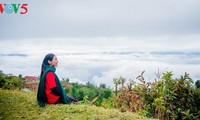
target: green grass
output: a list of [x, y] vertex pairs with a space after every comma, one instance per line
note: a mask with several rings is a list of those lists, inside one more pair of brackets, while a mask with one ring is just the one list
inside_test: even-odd
[[47, 120], [45, 119], [52, 120], [62, 120], [60, 119], [67, 120], [118, 120], [151, 120], [148, 118], [146, 118], [134, 113], [126, 112], [123, 113], [116, 109], [105, 109], [101, 107], [79, 104], [77, 105], [72, 104], [68, 105], [58, 104], [60, 105], [47, 105], [46, 107], [42, 108], [37, 105], [36, 100], [36, 92], [31, 92], [27, 93], [19, 91], [5, 90], [0, 90], [0, 120], [3, 119], [9, 120], [16, 119], [14, 120], [21, 119], [31, 120], [34, 119], [42, 119]]

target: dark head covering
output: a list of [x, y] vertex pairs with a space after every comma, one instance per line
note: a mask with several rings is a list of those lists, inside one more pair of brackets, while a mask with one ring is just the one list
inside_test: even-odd
[[44, 72], [47, 66], [49, 66], [49, 65], [48, 61], [52, 61], [52, 60], [55, 55], [56, 54], [50, 53], [46, 55], [43, 60], [41, 68], [41, 74], [40, 75], [41, 77]]

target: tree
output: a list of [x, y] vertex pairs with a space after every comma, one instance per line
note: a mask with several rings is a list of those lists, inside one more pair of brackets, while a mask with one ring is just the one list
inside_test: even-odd
[[18, 76], [21, 80], [22, 78], [22, 74], [19, 74]]
[[126, 79], [124, 77], [120, 76], [119, 79], [121, 81], [122, 89], [124, 88], [124, 83], [125, 85]]
[[129, 91], [133, 90], [132, 89], [132, 86], [136, 84], [136, 82], [131, 79], [129, 79], [129, 83], [127, 83], [128, 92]]
[[70, 79], [68, 78], [62, 78], [61, 82], [62, 80], [62, 83], [66, 83], [64, 84], [69, 83]]
[[161, 70], [158, 68], [157, 72], [154, 73], [156, 77], [155, 81], [161, 80], [160, 79], [165, 71], [166, 71], [167, 68], [163, 70]]
[[102, 83], [100, 85], [101, 88], [106, 88], [106, 84]]
[[200, 88], [200, 80], [197, 80], [195, 83], [196, 88]]
[[4, 86], [5, 82], [6, 82], [4, 73], [1, 71], [0, 72], [0, 88], [2, 88]]
[[113, 81], [115, 85], [115, 96], [117, 96], [118, 92], [118, 85], [121, 84], [121, 80], [117, 78], [114, 78]]

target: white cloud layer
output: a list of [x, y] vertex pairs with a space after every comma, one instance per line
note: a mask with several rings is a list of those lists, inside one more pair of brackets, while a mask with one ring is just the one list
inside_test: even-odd
[[[192, 79], [196, 80], [200, 78], [199, 72], [200, 70], [200, 50], [195, 44], [191, 45], [193, 47], [188, 47], [189, 41], [193, 36], [191, 37], [183, 37], [186, 40], [182, 41], [185, 44], [179, 44], [176, 49], [177, 42], [174, 46], [167, 42], [167, 40], [160, 43], [156, 39], [160, 39], [155, 37], [155, 40], [152, 44], [152, 41], [146, 42], [147, 40], [141, 38], [140, 41], [135, 40], [131, 38], [104, 38], [99, 38], [79, 39], [81, 38], [74, 39], [66, 38], [68, 39], [61, 38], [45, 40], [38, 39], [32, 40], [20, 40], [17, 42], [11, 41], [0, 41], [0, 52], [1, 50], [0, 59], [1, 62], [0, 67], [5, 73], [12, 73], [16, 75], [20, 74], [27, 75], [34, 75], [38, 76], [40, 73], [40, 69], [42, 60], [45, 55], [50, 52], [55, 53], [58, 57], [59, 61], [59, 65], [57, 69], [57, 73], [60, 78], [69, 78], [71, 82], [75, 82], [84, 83], [89, 82], [98, 85], [101, 83], [106, 83], [108, 86], [113, 87], [113, 78], [117, 77], [122, 76], [128, 79], [135, 79], [145, 69], [145, 79], [148, 81], [152, 81], [156, 78], [155, 73], [158, 69], [165, 69], [168, 71], [173, 71], [176, 77], [178, 77], [186, 72], [190, 73]], [[23, 54], [28, 56], [7, 56], [10, 54]], [[177, 38], [176, 36], [177, 41], [182, 38]]]

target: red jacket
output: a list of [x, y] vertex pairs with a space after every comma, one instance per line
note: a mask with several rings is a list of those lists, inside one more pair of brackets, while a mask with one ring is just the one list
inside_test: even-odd
[[46, 76], [45, 88], [45, 92], [47, 97], [47, 103], [52, 104], [56, 102], [59, 98], [61, 96], [56, 96], [56, 95], [52, 93], [51, 89], [55, 87], [56, 87], [56, 78], [53, 72], [48, 72]]

